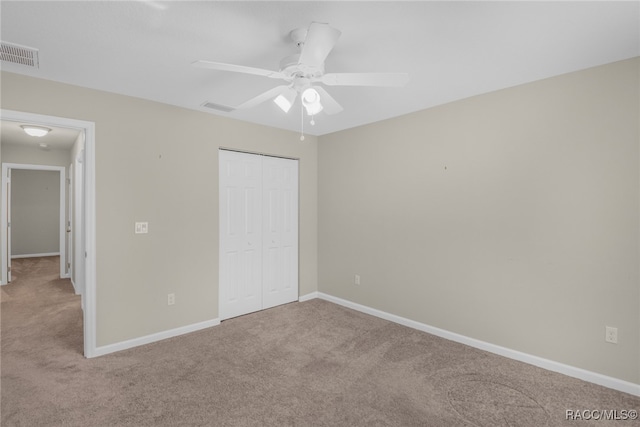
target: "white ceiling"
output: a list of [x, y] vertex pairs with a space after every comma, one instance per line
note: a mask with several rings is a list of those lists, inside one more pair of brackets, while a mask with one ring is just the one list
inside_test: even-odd
[[278, 84], [282, 81], [256, 76], [201, 69], [189, 65], [199, 59], [277, 70], [280, 59], [298, 51], [287, 37], [292, 28], [307, 27], [312, 21], [326, 22], [343, 32], [325, 64], [326, 72], [408, 72], [411, 80], [405, 88], [326, 87], [333, 97], [344, 107], [344, 112], [331, 116], [318, 114], [315, 127], [305, 124], [305, 133], [320, 135], [416, 111], [467, 97], [640, 55], [640, 1], [616, 2], [428, 2], [339, 2], [331, 1], [297, 2], [142, 1], [0, 2], [1, 21], [0, 34], [1, 40], [39, 49], [40, 69], [2, 62], [3, 70], [152, 100], [299, 132], [301, 119], [299, 106], [285, 115], [272, 101], [251, 109], [224, 113], [199, 107], [205, 101], [234, 106]]

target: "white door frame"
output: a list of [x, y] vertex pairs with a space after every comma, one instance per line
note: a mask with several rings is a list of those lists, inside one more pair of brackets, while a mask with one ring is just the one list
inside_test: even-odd
[[46, 126], [63, 127], [75, 129], [85, 134], [84, 185], [84, 195], [83, 199], [85, 213], [84, 232], [85, 268], [84, 292], [82, 294], [84, 341], [84, 356], [88, 358], [96, 356], [96, 226], [95, 203], [95, 123], [87, 121], [9, 110], [0, 109], [0, 120], [23, 122]]
[[73, 219], [72, 230], [74, 241], [73, 248], [74, 246], [73, 261], [72, 259], [74, 277], [73, 278], [76, 288], [76, 293], [84, 294], [84, 282], [85, 278], [84, 271], [84, 255], [85, 251], [84, 246], [84, 193], [83, 189], [84, 181], [84, 172], [83, 168], [84, 154], [84, 147], [76, 156], [74, 160], [74, 182], [73, 180], [74, 201], [73, 206], [74, 212], [72, 216]]
[[73, 269], [74, 261], [73, 257], [74, 245], [72, 223], [73, 216], [74, 214], [72, 205], [74, 196], [73, 191], [74, 169], [74, 164], [72, 161], [68, 168], [68, 172], [66, 182], [65, 182], [67, 190], [67, 211], [65, 227], [66, 231], [65, 237], [66, 245], [66, 267], [67, 277], [69, 277], [76, 293], [76, 294], [80, 294], [75, 287]]
[[[66, 234], [66, 217], [65, 213], [66, 199], [66, 172], [65, 167], [58, 166], [6, 163], [2, 163], [2, 183], [3, 193], [7, 188], [7, 184], [8, 170], [24, 170], [47, 171], [55, 171], [59, 172], [59, 226], [58, 224], [59, 233], [60, 278], [65, 278], [69, 277], [66, 265], [66, 253], [67, 249]], [[6, 248], [6, 253], [3, 253], [1, 262], [2, 274], [2, 284], [8, 284], [8, 274], [7, 269], [11, 255], [11, 249], [8, 244], [8, 233], [3, 233], [1, 239], [2, 248]], [[7, 197], [2, 197], [1, 206], [1, 230], [8, 230], [8, 202]]]

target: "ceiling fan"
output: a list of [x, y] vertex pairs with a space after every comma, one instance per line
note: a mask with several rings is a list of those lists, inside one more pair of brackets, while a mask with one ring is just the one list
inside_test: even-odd
[[311, 116], [323, 111], [327, 114], [337, 114], [344, 109], [320, 84], [328, 86], [360, 86], [403, 87], [408, 81], [408, 73], [325, 73], [324, 66], [325, 59], [334, 47], [342, 32], [324, 23], [313, 22], [308, 29], [304, 28], [296, 29], [290, 32], [290, 37], [300, 49], [299, 53], [284, 58], [280, 63], [280, 71], [275, 71], [245, 66], [200, 60], [193, 63], [195, 67], [257, 75], [286, 81], [286, 83], [275, 87], [235, 107], [206, 102], [202, 106], [230, 112], [239, 109], [251, 108], [272, 99], [285, 113], [289, 111], [299, 95], [307, 114]]

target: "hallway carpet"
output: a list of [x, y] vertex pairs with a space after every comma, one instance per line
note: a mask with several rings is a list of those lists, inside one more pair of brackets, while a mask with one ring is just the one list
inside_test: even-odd
[[567, 421], [567, 411], [612, 410], [620, 417], [623, 411], [640, 409], [640, 399], [426, 334], [321, 300], [294, 303], [225, 321], [220, 326], [94, 359], [82, 357], [82, 320], [79, 297], [74, 294], [70, 281], [58, 279], [57, 258], [15, 260], [13, 282], [2, 289], [1, 320], [1, 426], [437, 426], [557, 426], [561, 425], [638, 426], [637, 420]]

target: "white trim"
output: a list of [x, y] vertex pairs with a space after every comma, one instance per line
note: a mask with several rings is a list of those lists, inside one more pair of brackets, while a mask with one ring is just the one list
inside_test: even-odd
[[12, 253], [11, 258], [13, 259], [28, 258], [45, 257], [56, 256], [60, 255], [60, 252], [54, 252], [50, 253], [45, 253], [29, 254], [13, 255]]
[[312, 292], [299, 297], [298, 301], [301, 302], [303, 302], [314, 299], [319, 298], [319, 292], [315, 291], [317, 292]]
[[[77, 151], [74, 163], [73, 198], [74, 205], [73, 220], [73, 237], [74, 241], [72, 246], [74, 249], [72, 264], [74, 276], [72, 280], [76, 293], [80, 295], [84, 293], [85, 267], [84, 246], [85, 242], [84, 235], [84, 210], [85, 206], [84, 183], [84, 156], [85, 150], [83, 146], [82, 150]], [[85, 136], [75, 141], [77, 145], [81, 139], [82, 144], [84, 144]]]
[[[25, 170], [52, 171], [59, 173], [59, 228], [60, 272], [59, 274], [61, 278], [69, 278], [68, 274], [66, 270], [66, 192], [66, 169], [64, 166], [42, 165], [14, 163], [2, 163], [2, 188], [1, 193], [4, 194], [7, 181], [7, 169]], [[11, 255], [9, 248], [9, 253], [2, 256], [1, 263], [1, 284], [8, 284], [7, 269], [9, 259], [7, 255]], [[7, 202], [3, 196], [0, 203], [2, 212], [0, 229], [7, 230]], [[7, 236], [2, 232], [1, 245], [2, 248], [7, 248]], [[2, 120], [7, 120], [3, 114]]]
[[5, 120], [63, 127], [76, 129], [85, 133], [85, 184], [84, 188], [85, 196], [85, 274], [85, 291], [82, 295], [84, 342], [84, 357], [93, 357], [96, 347], [96, 244], [95, 239], [96, 235], [95, 194], [95, 123], [87, 121], [44, 115], [17, 111], [0, 109], [0, 119]]
[[[640, 385], [568, 365], [482, 341], [435, 327], [372, 308], [320, 292], [316, 292], [318, 298], [377, 317], [415, 329], [453, 341], [519, 361], [589, 382], [640, 397]], [[305, 301], [312, 298], [313, 293], [305, 295]]]
[[97, 327], [96, 310], [96, 280], [96, 208], [95, 185], [95, 124], [91, 122], [85, 122], [85, 138], [84, 190], [84, 203], [85, 211], [84, 218], [85, 242], [84, 246], [85, 258], [84, 282], [82, 296], [82, 303], [84, 318], [84, 355], [88, 358], [93, 357], [97, 347], [96, 334]]
[[143, 345], [182, 335], [215, 326], [220, 325], [220, 320], [216, 318], [211, 320], [201, 322], [181, 327], [132, 339], [108, 345], [97, 347], [92, 357], [100, 356], [124, 350]]
[[[69, 276], [70, 281], [73, 287], [75, 295], [81, 295], [75, 282], [74, 281], [73, 277]], [[81, 306], [82, 308], [82, 304], [81, 302]]]

